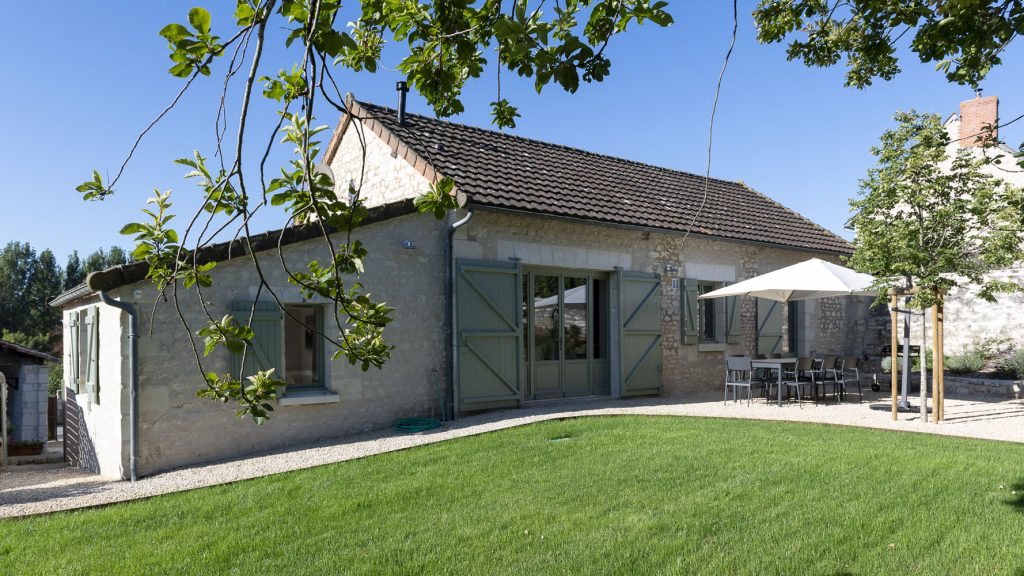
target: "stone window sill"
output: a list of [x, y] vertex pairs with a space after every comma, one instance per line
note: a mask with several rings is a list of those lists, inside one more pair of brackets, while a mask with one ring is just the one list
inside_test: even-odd
[[279, 406], [289, 406], [336, 403], [340, 401], [338, 394], [325, 390], [315, 390], [313, 391], [305, 391], [301, 392], [287, 393], [278, 400]]
[[726, 347], [725, 343], [710, 342], [706, 343], [698, 343], [698, 352], [724, 352]]

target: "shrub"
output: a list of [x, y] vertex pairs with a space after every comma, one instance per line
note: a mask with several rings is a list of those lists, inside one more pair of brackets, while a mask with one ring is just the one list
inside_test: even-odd
[[951, 355], [945, 356], [945, 367], [949, 372], [957, 374], [963, 374], [981, 371], [985, 364], [986, 359], [984, 350], [977, 347], [969, 347], [958, 353]]
[[892, 364], [892, 357], [890, 356], [888, 357], [883, 357], [881, 361], [880, 368], [883, 373], [887, 373], [891, 372]]
[[57, 395], [63, 384], [63, 364], [56, 364], [50, 368], [48, 375], [48, 395], [51, 396]]
[[1017, 349], [1004, 360], [1001, 367], [1004, 372], [1012, 374], [1018, 378], [1024, 377], [1024, 348], [1020, 349]]

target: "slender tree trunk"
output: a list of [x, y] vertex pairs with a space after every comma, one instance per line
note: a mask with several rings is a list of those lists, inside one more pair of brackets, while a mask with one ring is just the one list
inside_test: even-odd
[[921, 369], [920, 382], [920, 392], [921, 414], [922, 422], [928, 422], [928, 416], [927, 398], [928, 380], [927, 353], [927, 312], [922, 310], [922, 336], [920, 348], [920, 365]]

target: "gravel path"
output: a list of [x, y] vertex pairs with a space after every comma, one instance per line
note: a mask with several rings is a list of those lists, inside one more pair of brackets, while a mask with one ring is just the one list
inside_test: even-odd
[[946, 399], [946, 421], [938, 424], [921, 422], [919, 413], [901, 414], [898, 422], [891, 421], [888, 395], [867, 393], [864, 403], [833, 404], [818, 406], [808, 403], [798, 407], [795, 403], [780, 407], [758, 399], [749, 407], [746, 402], [722, 404], [720, 393], [696, 396], [631, 400], [591, 399], [537, 403], [521, 409], [491, 412], [459, 419], [429, 432], [413, 435], [397, 435], [388, 430], [299, 446], [253, 456], [171, 471], [143, 478], [134, 483], [106, 479], [66, 467], [12, 467], [0, 472], [0, 517], [13, 517], [108, 504], [247, 479], [337, 462], [508, 428], [545, 420], [582, 416], [619, 414], [718, 417], [807, 422], [919, 432], [1024, 443], [1024, 400], [968, 400]]

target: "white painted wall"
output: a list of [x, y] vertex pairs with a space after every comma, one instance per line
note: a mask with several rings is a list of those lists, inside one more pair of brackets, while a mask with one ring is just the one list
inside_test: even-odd
[[91, 402], [84, 383], [85, 375], [84, 367], [81, 371], [81, 393], [76, 393], [74, 386], [68, 390], [69, 410], [72, 403], [78, 405], [84, 426], [81, 458], [88, 463], [88, 468], [106, 477], [125, 478], [128, 473], [128, 459], [127, 436], [128, 425], [127, 356], [128, 352], [127, 335], [127, 317], [120, 309], [100, 303], [97, 296], [86, 301], [76, 303], [74, 307], [65, 309], [63, 317], [65, 337], [64, 372], [67, 387], [72, 384], [68, 381], [71, 373], [69, 340], [70, 336], [69, 314], [81, 314], [82, 334], [83, 338], [80, 353], [83, 357], [86, 353], [84, 323], [84, 310], [95, 305], [99, 311], [99, 393], [98, 402]]

